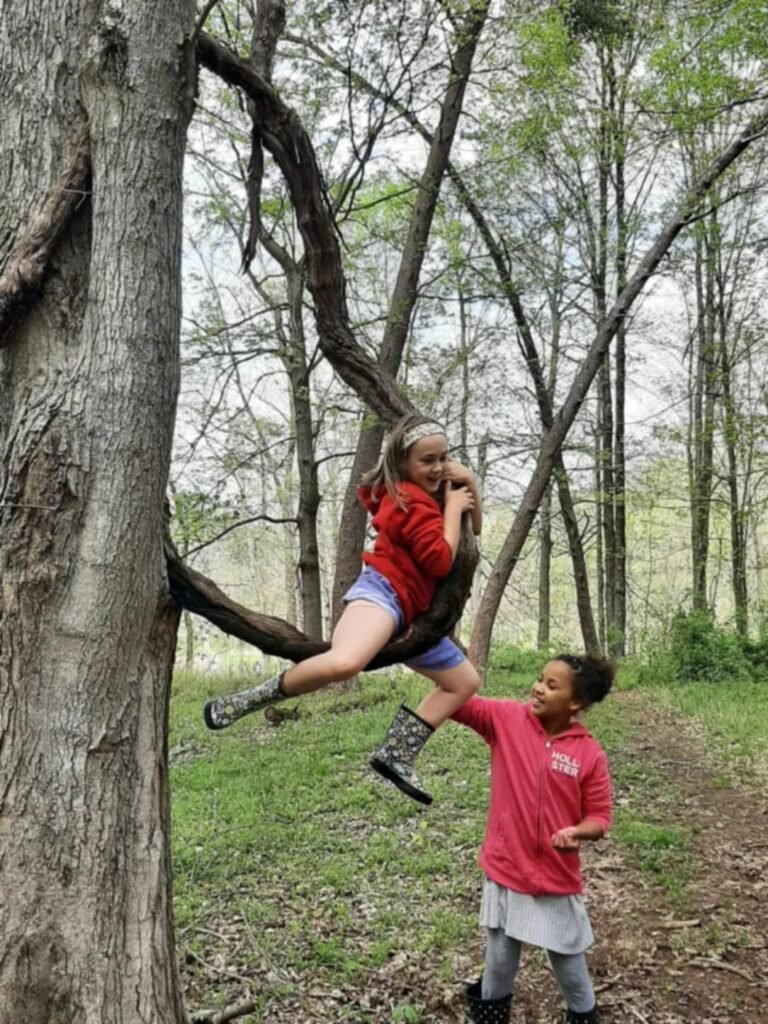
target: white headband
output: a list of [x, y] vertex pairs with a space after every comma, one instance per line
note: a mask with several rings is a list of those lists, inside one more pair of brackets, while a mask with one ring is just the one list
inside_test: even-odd
[[438, 435], [447, 436], [444, 427], [436, 421], [426, 421], [411, 428], [402, 436], [401, 447], [402, 452], [406, 452], [413, 444], [427, 436]]

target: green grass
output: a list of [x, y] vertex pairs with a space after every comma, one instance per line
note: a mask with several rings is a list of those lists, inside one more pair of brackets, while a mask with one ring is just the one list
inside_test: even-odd
[[[235, 920], [226, 969], [248, 976], [261, 965], [276, 965], [330, 986], [350, 985], [364, 992], [363, 980], [400, 953], [417, 953], [451, 977], [453, 955], [477, 939], [476, 916], [480, 874], [474, 863], [484, 825], [487, 782], [487, 758], [484, 745], [467, 731], [454, 726], [440, 731], [431, 742], [427, 772], [436, 803], [427, 811], [375, 777], [367, 765], [401, 699], [415, 704], [426, 690], [423, 682], [404, 676], [394, 689], [388, 678], [370, 677], [352, 694], [319, 694], [301, 701], [301, 717], [274, 729], [256, 714], [219, 733], [207, 732], [200, 713], [212, 681], [179, 675], [174, 684], [170, 746], [180, 753], [172, 768], [176, 924], [183, 948], [210, 963], [228, 920]], [[392, 1020], [425, 1020], [418, 1006], [401, 999]], [[214, 684], [219, 693], [240, 684], [219, 678]], [[365, 1021], [364, 1012], [350, 1010], [352, 1020]]]
[[664, 889], [678, 911], [686, 908], [686, 887], [694, 874], [695, 864], [691, 845], [692, 836], [690, 831], [675, 825], [653, 823], [621, 807], [614, 822], [613, 835], [616, 840], [625, 846], [629, 859], [657, 885]]
[[717, 684], [695, 683], [660, 685], [649, 690], [650, 697], [686, 717], [705, 739], [713, 754], [713, 767], [720, 770], [723, 784], [739, 783], [748, 786], [763, 786], [768, 780], [768, 752], [766, 741], [768, 734], [768, 685], [757, 683], [733, 683]]
[[[203, 992], [205, 1004], [230, 1002], [250, 979], [253, 991], [286, 998], [310, 985], [345, 991], [337, 1020], [366, 1024], [373, 1012], [354, 1002], [378, 977], [391, 996], [391, 1020], [436, 1024], [408, 986], [399, 994], [387, 971], [396, 963], [428, 964], [432, 975], [453, 984], [459, 959], [473, 956], [479, 968], [483, 951], [476, 921], [481, 878], [476, 858], [485, 827], [488, 781], [488, 749], [473, 733], [449, 723], [430, 742], [421, 765], [436, 802], [426, 810], [374, 777], [367, 764], [401, 699], [415, 706], [429, 685], [412, 675], [366, 677], [354, 692], [317, 694], [300, 701], [300, 717], [273, 728], [256, 714], [221, 732], [211, 733], [204, 726], [201, 712], [205, 698], [242, 686], [243, 680], [179, 675], [175, 678], [171, 714], [173, 846], [176, 926], [188, 990]], [[661, 769], [632, 752], [641, 703], [633, 697], [632, 706], [612, 698], [588, 713], [587, 724], [608, 751], [619, 807], [613, 837], [626, 858], [679, 905], [692, 870], [691, 836], [671, 823], [677, 794]], [[662, 699], [714, 730], [723, 757], [735, 748], [753, 758], [761, 726], [753, 720], [767, 712], [752, 689], [750, 711], [739, 716], [734, 688], [726, 689], [733, 702], [714, 701], [713, 687], [646, 690], [649, 701]], [[492, 671], [485, 692], [491, 696], [524, 697], [539, 667], [525, 661]], [[256, 1010], [250, 1021], [268, 1020], [268, 1011]]]

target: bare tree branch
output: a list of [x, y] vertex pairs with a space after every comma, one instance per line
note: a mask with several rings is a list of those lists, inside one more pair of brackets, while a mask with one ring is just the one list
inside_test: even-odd
[[186, 557], [189, 557], [210, 546], [234, 530], [248, 524], [259, 521], [266, 521], [272, 524], [297, 524], [297, 517], [280, 518], [274, 517], [264, 514], [260, 514], [231, 524], [223, 530], [210, 539], [200, 544], [186, 552]]
[[191, 40], [192, 46], [205, 25], [209, 15], [214, 7], [221, 1], [219, 0], [207, 0], [207, 1], [197, 20], [192, 33]]

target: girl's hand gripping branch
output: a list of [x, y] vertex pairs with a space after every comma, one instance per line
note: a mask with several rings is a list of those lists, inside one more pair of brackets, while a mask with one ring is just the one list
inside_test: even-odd
[[444, 539], [450, 547], [454, 560], [459, 547], [461, 532], [461, 517], [465, 511], [472, 511], [475, 503], [473, 494], [468, 487], [464, 486], [453, 489], [447, 484], [444, 495]]
[[472, 496], [474, 502], [468, 508], [471, 514], [473, 531], [476, 536], [480, 536], [482, 525], [482, 511], [480, 497], [475, 477], [469, 469], [453, 459], [448, 458], [444, 464], [443, 473], [443, 479], [446, 483], [445, 491], [446, 497], [451, 490], [451, 485], [468, 488]]

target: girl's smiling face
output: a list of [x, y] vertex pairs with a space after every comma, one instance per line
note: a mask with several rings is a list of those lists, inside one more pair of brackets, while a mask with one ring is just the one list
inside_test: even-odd
[[542, 723], [554, 723], [566, 725], [574, 714], [581, 710], [583, 705], [576, 695], [574, 687], [574, 675], [572, 669], [563, 661], [553, 660], [546, 664], [540, 677], [533, 685], [531, 692], [531, 710]]
[[434, 434], [422, 438], [414, 443], [409, 449], [403, 461], [403, 476], [409, 481], [417, 485], [431, 495], [435, 495], [439, 489], [443, 478], [443, 470], [447, 457], [447, 442], [445, 436], [441, 434]]

